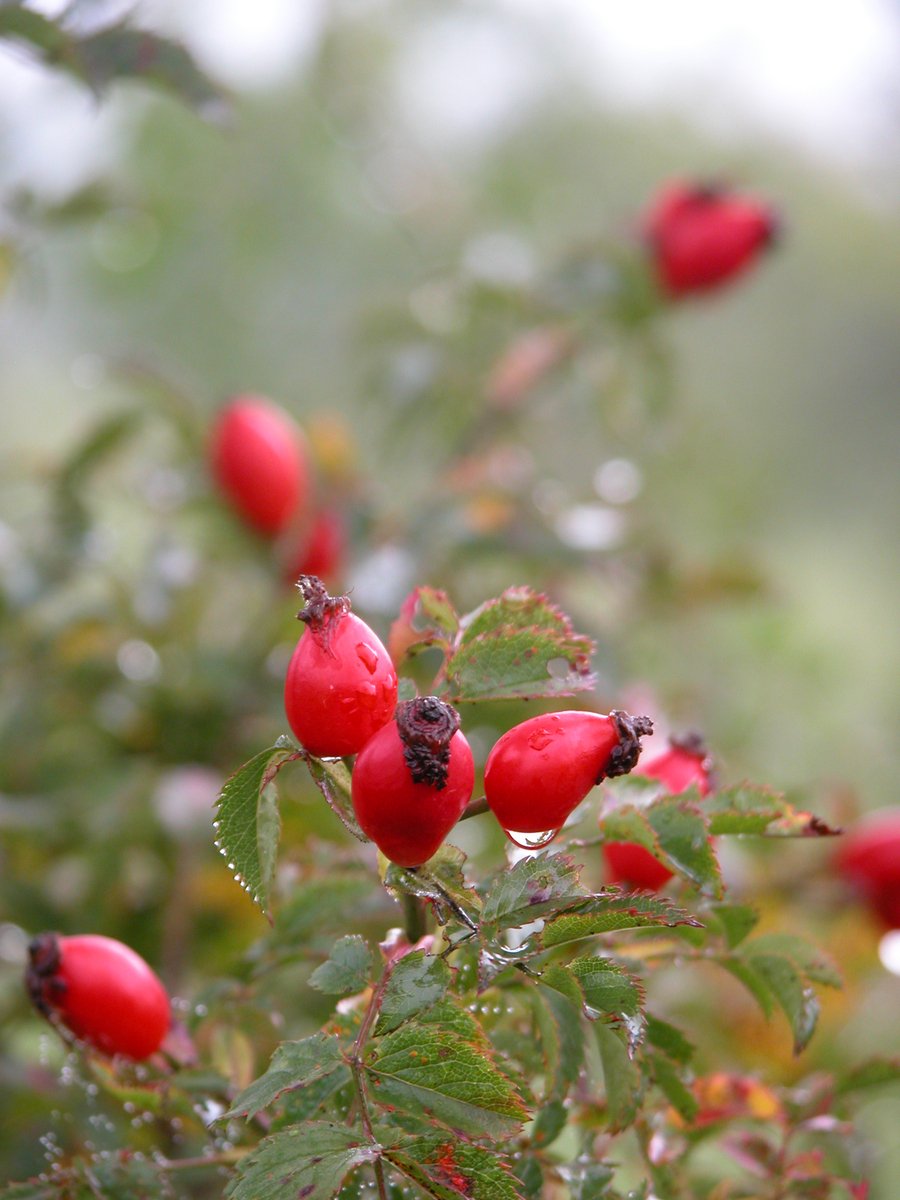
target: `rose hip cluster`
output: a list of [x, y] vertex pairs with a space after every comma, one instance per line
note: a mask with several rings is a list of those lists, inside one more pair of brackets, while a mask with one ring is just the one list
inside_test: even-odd
[[209, 469], [220, 491], [237, 515], [261, 536], [274, 540], [283, 578], [291, 583], [299, 574], [312, 573], [335, 580], [343, 571], [346, 537], [343, 519], [337, 508], [316, 503], [314, 473], [308, 442], [299, 426], [287, 412], [264, 397], [253, 394], [242, 394], [231, 399], [219, 412], [212, 429], [208, 447]]
[[[398, 680], [390, 655], [373, 631], [351, 611], [347, 597], [331, 597], [318, 577], [302, 576], [298, 583], [306, 604], [297, 616], [307, 626], [290, 660], [285, 683], [285, 711], [292, 731], [307, 751], [319, 757], [355, 755], [350, 794], [359, 826], [390, 860], [405, 868], [418, 867], [432, 856], [463, 814], [472, 797], [475, 775], [473, 756], [454, 708], [433, 695], [397, 703]], [[649, 719], [615, 711], [607, 715], [572, 710], [533, 718], [508, 730], [490, 751], [485, 770], [485, 797], [503, 829], [514, 838], [534, 832], [551, 837], [595, 785], [608, 776], [625, 774], [637, 764], [642, 736], [653, 732]]]

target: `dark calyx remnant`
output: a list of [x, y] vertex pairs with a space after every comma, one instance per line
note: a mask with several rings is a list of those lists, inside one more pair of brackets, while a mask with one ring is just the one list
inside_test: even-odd
[[334, 623], [348, 613], [351, 608], [349, 597], [343, 595], [334, 597], [330, 595], [321, 579], [314, 575], [301, 575], [295, 584], [304, 599], [304, 606], [297, 614], [297, 619], [306, 624], [311, 634], [323, 649], [328, 650], [330, 646], [331, 633]]
[[28, 947], [29, 961], [25, 976], [25, 984], [32, 1003], [45, 1016], [50, 1015], [51, 1007], [49, 993], [54, 992], [61, 994], [66, 988], [64, 981], [55, 977], [61, 965], [61, 955], [57, 935], [53, 933], [43, 933], [33, 938]]
[[600, 778], [618, 776], [628, 774], [637, 763], [642, 749], [640, 737], [652, 735], [653, 727], [651, 719], [645, 716], [632, 716], [621, 710], [612, 710], [609, 715], [615, 723], [619, 738], [619, 743], [612, 751], [605, 769]]
[[414, 782], [427, 784], [439, 791], [445, 787], [449, 768], [451, 739], [460, 727], [460, 716], [453, 707], [435, 696], [425, 696], [398, 704], [395, 717], [407, 764]]

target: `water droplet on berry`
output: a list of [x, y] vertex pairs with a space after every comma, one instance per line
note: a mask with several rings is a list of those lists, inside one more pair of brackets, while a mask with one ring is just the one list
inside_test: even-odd
[[530, 748], [536, 751], [541, 751], [547, 748], [553, 741], [553, 731], [542, 727], [531, 734], [527, 741]]
[[369, 672], [374, 674], [378, 665], [378, 656], [374, 648], [365, 643], [357, 643], [356, 650], [357, 655]]
[[559, 834], [561, 828], [556, 828], [551, 830], [535, 832], [521, 832], [504, 830], [508, 839], [520, 848], [528, 851], [540, 849], [550, 844]]

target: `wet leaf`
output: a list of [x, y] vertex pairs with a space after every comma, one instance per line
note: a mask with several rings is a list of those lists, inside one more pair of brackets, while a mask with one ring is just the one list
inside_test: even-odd
[[541, 976], [542, 983], [559, 991], [573, 1003], [580, 1003], [584, 1013], [592, 1021], [604, 1018], [621, 1024], [626, 1031], [631, 1050], [642, 1039], [644, 1031], [643, 1010], [644, 991], [641, 982], [629, 973], [623, 965], [608, 957], [585, 957], [573, 960], [565, 966], [554, 965], [545, 969]]
[[623, 893], [616, 889], [590, 897], [576, 908], [547, 921], [538, 939], [538, 945], [544, 950], [598, 934], [630, 929], [645, 928], [702, 927], [698, 920], [672, 903], [668, 898], [642, 893]]
[[365, 842], [369, 840], [359, 827], [352, 804], [350, 772], [342, 760], [322, 760], [304, 753], [303, 757], [314, 782], [334, 813], [351, 835], [360, 841]]
[[643, 1101], [644, 1081], [639, 1067], [629, 1055], [626, 1041], [620, 1033], [605, 1023], [597, 1022], [593, 1027], [603, 1071], [606, 1101], [607, 1120], [610, 1130], [614, 1132], [626, 1127], [634, 1121]]
[[517, 927], [579, 902], [586, 894], [580, 883], [580, 869], [570, 857], [561, 854], [533, 855], [521, 860], [497, 878], [487, 894], [481, 916], [482, 929], [490, 932]]
[[753, 834], [771, 837], [810, 837], [833, 836], [840, 832], [809, 812], [794, 808], [783, 795], [770, 789], [749, 783], [742, 784], [718, 791], [701, 800], [702, 808], [708, 817], [710, 832], [714, 834]]
[[446, 994], [451, 982], [451, 972], [444, 960], [420, 951], [415, 951], [405, 956], [393, 969], [384, 993], [376, 1033], [386, 1033], [392, 1031], [405, 1021], [433, 1005]]
[[358, 935], [348, 935], [335, 942], [328, 960], [317, 967], [308, 980], [310, 986], [326, 994], [343, 995], [355, 994], [363, 990], [369, 982], [373, 963], [372, 953], [364, 939]]
[[341, 1055], [339, 1039], [320, 1032], [299, 1041], [285, 1042], [278, 1046], [265, 1073], [243, 1090], [220, 1120], [243, 1116], [248, 1118], [272, 1104], [285, 1092], [305, 1087], [319, 1080], [337, 1075], [339, 1087], [350, 1078], [350, 1072]]
[[263, 912], [269, 917], [269, 893], [274, 873], [280, 826], [276, 793], [272, 781], [280, 766], [296, 757], [296, 753], [286, 748], [270, 747], [247, 762], [225, 782], [216, 805], [216, 844], [238, 881], [259, 905]]
[[412, 1139], [386, 1149], [384, 1158], [396, 1169], [437, 1200], [455, 1200], [459, 1195], [474, 1200], [518, 1200], [521, 1196], [517, 1181], [505, 1159], [500, 1156], [496, 1147], [487, 1148], [456, 1138], [436, 1137]]
[[595, 645], [590, 638], [575, 633], [568, 617], [544, 596], [527, 588], [512, 588], [462, 619], [462, 632], [455, 649], [445, 666], [445, 695], [453, 702], [508, 698], [529, 698], [567, 696], [593, 687], [595, 680], [588, 664]]
[[423, 1112], [451, 1128], [479, 1137], [501, 1139], [515, 1135], [528, 1113], [508, 1079], [497, 1068], [483, 1044], [474, 1044], [456, 1030], [443, 1024], [414, 1021], [387, 1035], [368, 1056], [365, 1065], [370, 1078], [372, 1099], [379, 1103], [392, 1105], [417, 1115]]
[[306, 1200], [329, 1200], [338, 1191], [347, 1175], [361, 1165], [374, 1162], [382, 1155], [381, 1147], [368, 1142], [360, 1132], [346, 1127], [320, 1122], [307, 1122], [300, 1126], [282, 1131], [263, 1140], [250, 1155], [240, 1163], [236, 1177], [229, 1183], [223, 1195], [231, 1200], [283, 1200], [286, 1194]]

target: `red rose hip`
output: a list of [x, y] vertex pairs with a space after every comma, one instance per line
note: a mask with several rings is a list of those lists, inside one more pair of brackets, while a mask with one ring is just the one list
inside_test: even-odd
[[368, 741], [356, 759], [352, 776], [352, 802], [360, 827], [386, 857], [398, 865], [409, 868], [419, 866], [433, 856], [464, 811], [472, 794], [474, 783], [474, 764], [470, 746], [459, 728], [459, 716], [451, 706], [434, 697], [421, 697], [398, 705], [396, 720], [385, 726]]
[[[695, 784], [701, 795], [706, 796], [711, 789], [711, 760], [701, 739], [694, 734], [680, 739], [670, 739], [669, 749], [636, 767], [633, 774], [659, 780], [669, 794], [679, 794]], [[603, 848], [609, 882], [621, 884], [631, 890], [657, 891], [664, 886], [673, 875], [649, 850], [635, 843], [605, 842]]]
[[656, 273], [663, 291], [674, 298], [715, 289], [745, 273], [774, 241], [779, 225], [774, 211], [763, 202], [720, 186], [675, 182], [663, 188], [643, 218], [642, 230], [651, 252]]
[[347, 552], [347, 531], [343, 517], [337, 509], [326, 507], [317, 512], [299, 544], [292, 545], [283, 560], [282, 576], [285, 582], [293, 584], [299, 575], [315, 575], [331, 586], [344, 575]]
[[640, 737], [652, 733], [652, 724], [647, 717], [632, 717], [618, 710], [606, 715], [580, 711], [564, 711], [531, 718], [507, 731], [495, 744], [485, 766], [485, 791], [487, 802], [505, 832], [549, 834], [557, 832], [571, 813], [603, 777], [628, 773], [636, 763], [641, 749]]
[[29, 947], [30, 963], [26, 973], [26, 983], [33, 1003], [45, 1015], [58, 1021], [73, 1034], [107, 1055], [119, 1054], [135, 1060], [146, 1059], [158, 1050], [170, 1027], [171, 1016], [168, 996], [160, 980], [144, 960], [125, 944], [107, 937], [90, 934], [67, 936], [45, 933], [35, 938]]
[[290, 728], [307, 751], [318, 757], [337, 757], [357, 753], [374, 734], [391, 720], [397, 703], [397, 675], [387, 650], [371, 628], [351, 611], [346, 597], [330, 597], [318, 577], [305, 575], [297, 583], [307, 603], [297, 617], [308, 625], [297, 645], [288, 666], [284, 692], [285, 711]]
[[882, 924], [889, 929], [900, 929], [900, 808], [893, 808], [870, 814], [840, 839], [835, 856], [835, 864], [839, 875], [854, 888]]
[[258, 395], [239, 395], [221, 410], [213, 427], [209, 447], [209, 460], [211, 472], [220, 489], [237, 513], [250, 525], [264, 535], [273, 536], [283, 531], [309, 499], [310, 472], [304, 438], [299, 427], [285, 411]]

